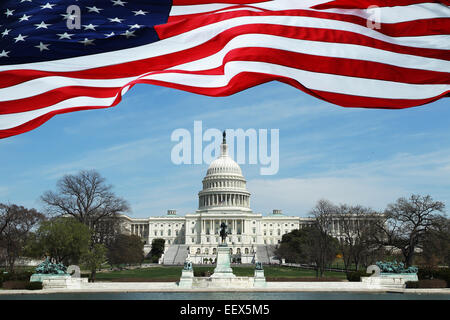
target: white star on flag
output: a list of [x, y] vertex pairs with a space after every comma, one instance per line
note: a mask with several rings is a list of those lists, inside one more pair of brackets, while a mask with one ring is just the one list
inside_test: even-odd
[[45, 5], [41, 5], [41, 10], [46, 9], [53, 9], [53, 6], [56, 6], [56, 4], [51, 4], [47, 2]]
[[95, 39], [91, 39], [85, 38], [84, 40], [80, 41], [77, 42], [84, 44], [85, 46], [92, 45], [96, 45], [93, 43]]
[[140, 10], [138, 11], [131, 11], [136, 14], [135, 15], [135, 16], [140, 15], [145, 15], [149, 12], [141, 10]]
[[135, 37], [136, 35], [133, 33], [136, 31], [132, 31], [126, 30], [126, 32], [121, 34], [122, 35], [126, 36], [127, 39], [131, 37]]
[[13, 39], [15, 39], [15, 43], [19, 42], [20, 41], [25, 41], [25, 38], [29, 36], [24, 35], [26, 36], [22, 36], [22, 34], [20, 34], [15, 38]]
[[28, 15], [24, 14], [19, 20], [19, 22], [26, 21], [30, 20], [28, 19], [33, 15]]
[[38, 29], [43, 28], [48, 29], [48, 25], [49, 26], [52, 24], [47, 24], [43, 21], [39, 24], [34, 24], [34, 26], [38, 27], [35, 29]]
[[73, 34], [69, 34], [66, 32], [63, 34], [56, 34], [59, 36], [59, 40], [66, 39], [67, 39], [71, 40], [71, 36], [75, 35]]
[[37, 47], [36, 45], [35, 48], [39, 48], [41, 53], [43, 51], [45, 50], [49, 50], [48, 47], [51, 44], [45, 44], [41, 42], [40, 43]]
[[118, 6], [116, 5], [125, 6], [126, 3], [128, 3], [120, 0], [111, 0], [112, 3], [113, 1], [113, 6]]
[[110, 22], [114, 22], [121, 23], [123, 22], [121, 21], [125, 19], [120, 19], [117, 17], [113, 18], [108, 18]]
[[86, 7], [88, 10], [88, 12], [93, 12], [100, 13], [100, 10], [104, 10], [105, 9], [95, 7], [95, 6], [91, 7]]
[[11, 16], [15, 10], [6, 9], [5, 14], [7, 17]]
[[95, 28], [99, 26], [97, 25], [90, 24], [88, 25], [83, 25], [85, 31], [86, 30], [95, 30], [93, 31], [97, 30]]
[[5, 28], [5, 30], [1, 33], [3, 38], [5, 36], [10, 34], [8, 33], [12, 30], [10, 29]]

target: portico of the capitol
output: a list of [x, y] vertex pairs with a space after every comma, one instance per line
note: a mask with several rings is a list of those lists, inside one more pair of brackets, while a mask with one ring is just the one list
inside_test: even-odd
[[233, 261], [244, 263], [255, 263], [255, 254], [259, 262], [270, 263], [276, 246], [281, 240], [284, 234], [312, 223], [313, 219], [284, 215], [281, 210], [275, 210], [268, 216], [253, 212], [250, 206], [250, 193], [246, 187], [246, 182], [239, 165], [228, 155], [228, 149], [224, 133], [224, 137], [221, 147], [221, 155], [211, 163], [203, 180], [203, 188], [198, 194], [199, 203], [197, 212], [180, 216], [173, 210], [168, 210], [167, 216], [143, 218], [131, 218], [124, 215], [123, 220], [126, 232], [138, 235], [142, 238], [145, 244], [144, 250], [146, 254], [150, 251], [153, 239], [160, 238], [165, 239], [165, 251], [161, 262], [165, 264], [183, 264], [188, 255], [193, 263], [214, 263], [218, 246], [220, 242], [219, 232], [221, 223], [226, 222], [228, 235], [227, 242]]

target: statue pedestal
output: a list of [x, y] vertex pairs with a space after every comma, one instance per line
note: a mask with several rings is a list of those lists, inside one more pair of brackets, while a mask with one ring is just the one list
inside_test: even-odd
[[62, 275], [54, 274], [33, 274], [30, 278], [30, 282], [42, 282], [43, 288], [44, 289], [64, 288], [79, 289], [81, 288], [83, 284], [88, 284], [88, 278], [74, 278], [67, 274], [60, 274]]
[[229, 249], [227, 245], [219, 245], [217, 249], [217, 264], [213, 274], [212, 273], [211, 278], [218, 278], [222, 279], [227, 278], [234, 278], [237, 277], [233, 274], [232, 269], [230, 265], [231, 260], [230, 253]]
[[418, 281], [417, 274], [412, 273], [404, 274], [386, 273], [382, 273], [379, 275], [375, 275], [368, 277], [361, 277], [361, 282], [366, 284], [370, 286], [376, 286], [392, 288], [404, 288], [407, 281]]
[[187, 288], [191, 288], [193, 283], [194, 275], [193, 270], [182, 270], [182, 274], [180, 280], [178, 284], [179, 287]]
[[254, 283], [254, 287], [265, 287], [266, 285], [266, 280], [264, 274], [264, 270], [255, 270]]

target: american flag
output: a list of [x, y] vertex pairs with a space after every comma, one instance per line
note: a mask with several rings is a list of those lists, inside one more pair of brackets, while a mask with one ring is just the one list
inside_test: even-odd
[[369, 0], [352, 1], [348, 0], [325, 1], [317, 0], [221, 0], [217, 3], [205, 0], [2, 0], [0, 6], [0, 139], [34, 129], [55, 115], [79, 110], [107, 108], [118, 104], [125, 93], [137, 83], [148, 83], [211, 96], [226, 96], [259, 84], [276, 80], [286, 83], [320, 99], [345, 107], [390, 108], [406, 108], [425, 104], [450, 95], [450, 10], [448, 1], [397, 0], [393, 1]]

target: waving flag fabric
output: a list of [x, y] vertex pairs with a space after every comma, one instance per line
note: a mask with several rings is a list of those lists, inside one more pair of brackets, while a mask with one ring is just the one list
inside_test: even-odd
[[[226, 96], [259, 84], [276, 80], [289, 84], [313, 96], [343, 107], [404, 108], [422, 105], [450, 94], [450, 9], [447, 1], [428, 1], [408, 0], [390, 1], [361, 1], [277, 0], [270, 1], [246, 0], [222, 0], [218, 3], [206, 0], [69, 0], [2, 0], [0, 7], [0, 138], [22, 133], [37, 127], [57, 114], [89, 109], [107, 108], [118, 104], [125, 93], [138, 82], [169, 87], [209, 96]], [[379, 6], [365, 8], [371, 3]]]

